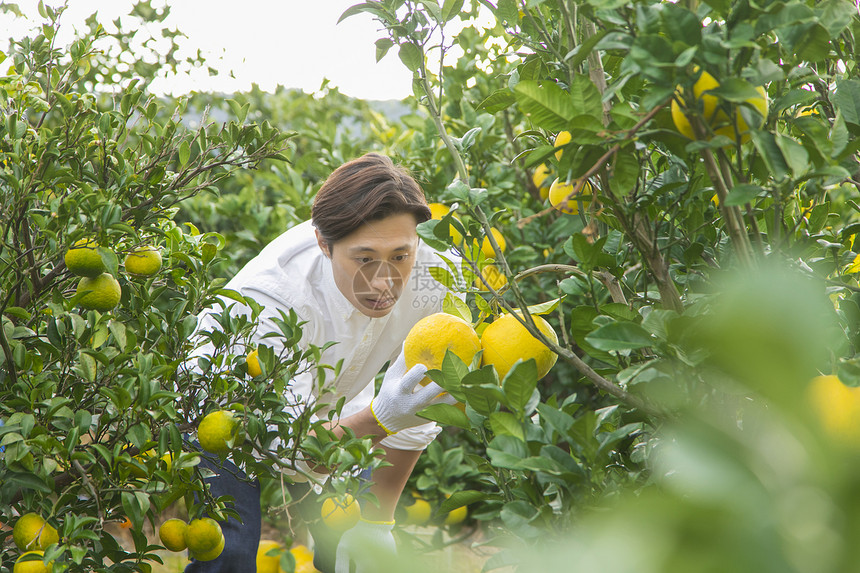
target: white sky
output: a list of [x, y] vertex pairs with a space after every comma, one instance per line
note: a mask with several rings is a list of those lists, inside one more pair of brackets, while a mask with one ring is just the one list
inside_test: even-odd
[[[218, 76], [209, 77], [205, 67], [192, 77], [172, 81], [168, 86], [151, 85], [154, 91], [165, 91], [177, 94], [194, 90], [231, 92], [250, 89], [252, 83], [257, 83], [263, 90], [273, 91], [277, 85], [301, 89], [308, 93], [317, 93], [325, 77], [347, 95], [364, 99], [401, 99], [411, 94], [411, 73], [402, 65], [394, 49], [378, 64], [375, 60], [375, 40], [383, 36], [379, 24], [368, 14], [358, 14], [337, 25], [337, 19], [348, 8], [362, 0], [183, 0], [168, 0], [172, 13], [165, 23], [178, 28], [188, 36], [187, 42], [194, 52], [199, 48], [209, 64], [223, 71]], [[66, 27], [80, 25], [89, 14], [98, 11], [102, 22], [106, 24], [129, 13], [131, 0], [70, 0], [62, 21]], [[37, 0], [13, 0], [36, 23], [43, 21], [36, 10]], [[4, 17], [0, 16], [0, 38], [19, 33]], [[164, 0], [153, 0], [153, 5], [159, 8]], [[46, 4], [56, 6], [62, 2], [46, 0]], [[224, 60], [223, 66], [216, 63], [220, 55]], [[228, 76], [231, 68], [236, 79]]]

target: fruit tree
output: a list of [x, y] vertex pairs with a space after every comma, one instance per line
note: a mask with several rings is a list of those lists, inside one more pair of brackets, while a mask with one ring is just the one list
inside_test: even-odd
[[[144, 535], [144, 525], [177, 500], [183, 500], [190, 516], [186, 544], [199, 560], [213, 559], [224, 549], [218, 522], [235, 513], [206, 490], [200, 459], [228, 457], [265, 481], [308, 456], [334, 469], [374, 464], [368, 444], [352, 436], [336, 443], [322, 431], [306, 447], [302, 439], [318, 423], [310, 421], [315, 405], [294, 416], [283, 388], [297, 373], [319, 367], [321, 381], [333, 367], [317, 366], [318, 347], [275, 356], [269, 347], [256, 349], [266, 376], [248, 377], [248, 342], [259, 308], [242, 318], [223, 317], [220, 331], [192, 338], [198, 311], [219, 301], [247, 302], [223, 288], [225, 281], [212, 272], [226, 249], [223, 235], [177, 221], [178, 205], [263, 162], [285, 163], [293, 133], [247, 117], [247, 108], [232, 100], [233, 112], [223, 124], [189, 110], [187, 98], [159, 98], [147, 91], [147, 81], [178, 66], [173, 50], [134, 54], [142, 60], [128, 69], [134, 25], [108, 33], [93, 16], [67, 46], [59, 41], [63, 9], [39, 4], [39, 21], [29, 36], [14, 40], [0, 56], [5, 71], [0, 80], [0, 422], [0, 570], [43, 567], [71, 571], [150, 571], [160, 540]], [[174, 32], [158, 25], [166, 14], [143, 1], [132, 8], [131, 19], [154, 34]], [[296, 315], [284, 315], [278, 327], [292, 349], [302, 333]], [[108, 532], [110, 524], [129, 523], [133, 545], [122, 545]], [[205, 419], [201, 438], [214, 452], [194, 447], [189, 434]], [[270, 447], [276, 434], [294, 436], [292, 444]], [[216, 348], [212, 355], [191, 354], [203, 342]], [[175, 534], [167, 544], [178, 548]]]

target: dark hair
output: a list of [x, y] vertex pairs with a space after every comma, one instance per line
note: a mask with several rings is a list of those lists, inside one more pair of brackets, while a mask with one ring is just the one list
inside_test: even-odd
[[391, 159], [378, 153], [369, 153], [337, 168], [324, 183], [315, 197], [312, 208], [312, 222], [329, 246], [347, 236], [366, 223], [402, 213], [411, 213], [419, 224], [430, 219], [431, 215], [425, 196], [419, 185], [403, 167], [394, 165]]

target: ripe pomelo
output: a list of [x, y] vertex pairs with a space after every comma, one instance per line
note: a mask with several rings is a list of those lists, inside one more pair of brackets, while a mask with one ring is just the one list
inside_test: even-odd
[[103, 273], [95, 277], [85, 277], [80, 280], [76, 290], [76, 294], [85, 293], [79, 300], [79, 305], [85, 309], [106, 312], [116, 307], [120, 300], [122, 295], [121, 286], [115, 277], [108, 273]]
[[[482, 360], [482, 366], [492, 364], [497, 371], [500, 381], [504, 378], [515, 363], [519, 360], [525, 361], [534, 358], [537, 366], [538, 379], [543, 378], [557, 361], [558, 356], [531, 334], [517, 319], [513, 314], [505, 314], [494, 321], [482, 332], [481, 343], [483, 351]], [[533, 320], [540, 331], [551, 340], [557, 342], [557, 335], [548, 322], [539, 315], [532, 315]]]

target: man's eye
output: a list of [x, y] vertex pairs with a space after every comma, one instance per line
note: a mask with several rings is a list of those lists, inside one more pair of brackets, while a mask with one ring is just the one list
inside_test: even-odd
[[372, 258], [366, 257], [362, 257], [355, 259], [361, 264], [366, 264], [372, 261]]
[[406, 261], [409, 257], [409, 255], [408, 254], [404, 254], [402, 255], [398, 255], [394, 257], [394, 261], [397, 262], [402, 262]]

